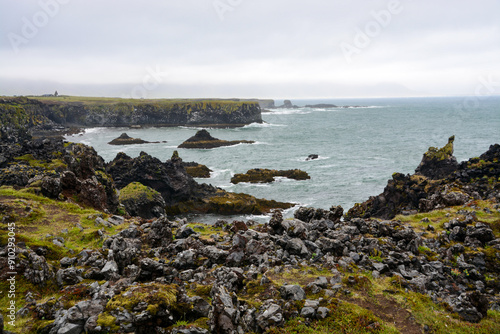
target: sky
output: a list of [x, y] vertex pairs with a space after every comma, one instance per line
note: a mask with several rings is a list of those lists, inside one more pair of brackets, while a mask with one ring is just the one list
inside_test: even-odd
[[0, 95], [37, 95], [55, 92], [70, 95], [145, 98], [311, 98], [482, 95], [500, 95], [500, 0], [419, 0], [308, 0], [124, 0], [0, 0]]

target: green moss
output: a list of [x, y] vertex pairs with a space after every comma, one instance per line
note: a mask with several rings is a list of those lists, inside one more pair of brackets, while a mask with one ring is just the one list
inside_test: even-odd
[[453, 144], [455, 137], [453, 136], [451, 137], [450, 137], [447, 144], [443, 147], [439, 149], [435, 147], [430, 147], [428, 151], [424, 154], [426, 158], [433, 160], [437, 160], [439, 161], [444, 160], [450, 158], [453, 154]]
[[148, 284], [144, 284], [139, 286], [134, 286], [130, 287], [119, 295], [114, 297], [107, 303], [106, 308], [108, 312], [115, 310], [124, 309], [130, 311], [141, 302], [145, 302], [153, 307], [157, 310], [162, 307], [167, 309], [176, 306], [176, 299], [177, 285], [168, 285], [156, 283], [152, 283]]
[[161, 196], [161, 194], [155, 190], [142, 184], [138, 182], [132, 182], [124, 188], [120, 190], [119, 200], [121, 202], [129, 200], [133, 200], [133, 201], [141, 199], [154, 200], [155, 197]]
[[18, 161], [24, 161], [29, 164], [29, 166], [37, 168], [42, 168], [50, 170], [63, 170], [67, 168], [67, 166], [63, 161], [59, 159], [55, 159], [48, 161], [43, 161], [35, 159], [32, 154], [28, 154], [26, 155], [21, 156], [14, 158], [14, 159]]
[[116, 318], [106, 313], [100, 313], [98, 317], [97, 324], [102, 327], [104, 328], [108, 328], [113, 331], [115, 331], [119, 330], [119, 326], [116, 323]]

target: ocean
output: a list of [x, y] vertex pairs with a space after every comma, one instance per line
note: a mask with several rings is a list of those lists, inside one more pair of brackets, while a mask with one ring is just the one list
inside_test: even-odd
[[[357, 202], [363, 202], [371, 196], [381, 193], [394, 172], [412, 174], [420, 162], [423, 154], [430, 146], [443, 147], [450, 136], [455, 135], [455, 156], [459, 162], [483, 154], [492, 144], [500, 143], [500, 96], [486, 97], [457, 97], [291, 100], [298, 109], [276, 109], [263, 113], [264, 124], [251, 124], [240, 128], [208, 129], [212, 136], [226, 140], [253, 140], [256, 144], [244, 144], [208, 150], [178, 149], [178, 145], [196, 133], [199, 128], [181, 127], [134, 129], [128, 128], [91, 128], [80, 134], [66, 137], [70, 141], [84, 143], [93, 147], [107, 161], [111, 161], [119, 151], [135, 157], [143, 151], [164, 161], [172, 156], [173, 151], [177, 149], [183, 161], [194, 161], [208, 166], [213, 172], [210, 179], [197, 179], [197, 181], [209, 183], [231, 192], [243, 192], [262, 198], [295, 203], [299, 205], [326, 209], [334, 205], [341, 205], [346, 211]], [[311, 175], [311, 180], [299, 181], [280, 178], [270, 184], [230, 184], [230, 178], [236, 173], [243, 173], [253, 168], [288, 169], [302, 169]], [[114, 146], [106, 144], [124, 132], [132, 137], [152, 141], [167, 141], [167, 143]], [[314, 104], [327, 103], [342, 106], [361, 106], [356, 108], [304, 108], [305, 104]], [[220, 217], [213, 215], [189, 216], [194, 221], [213, 223]], [[268, 220], [267, 216], [246, 216], [242, 217], [226, 217], [226, 219], [253, 219], [259, 221]], [[318, 160], [305, 161], [310, 154], [319, 154]], [[281, 105], [282, 101], [276, 99], [276, 105]], [[294, 210], [286, 212], [289, 217]]]

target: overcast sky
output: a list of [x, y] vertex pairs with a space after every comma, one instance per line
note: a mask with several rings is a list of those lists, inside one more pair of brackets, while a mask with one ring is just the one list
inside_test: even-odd
[[57, 90], [62, 94], [100, 96], [163, 97], [221, 97], [300, 98], [471, 95], [481, 86], [491, 94], [500, 95], [500, 1], [496, 0], [400, 0], [330, 0], [133, 0], [0, 0], [0, 95], [21, 95], [51, 93]]

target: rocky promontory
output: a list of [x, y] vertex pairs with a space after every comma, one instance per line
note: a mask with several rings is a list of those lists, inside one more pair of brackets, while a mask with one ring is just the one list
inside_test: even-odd
[[288, 170], [280, 170], [262, 169], [258, 168], [256, 169], [252, 169], [243, 174], [235, 174], [231, 179], [231, 183], [236, 184], [241, 182], [258, 183], [269, 183], [274, 182], [276, 177], [283, 177], [291, 179], [300, 180], [305, 180], [310, 179], [310, 176], [305, 172], [298, 169]]
[[4, 116], [0, 117], [0, 121], [12, 121], [12, 125], [22, 125], [25, 129], [54, 130], [62, 127], [66, 129], [74, 127], [79, 128], [98, 127], [181, 126], [237, 127], [257, 122], [262, 124], [261, 109], [258, 101], [232, 100], [198, 100], [194, 99], [176, 100], [163, 99], [153, 100], [138, 100], [132, 99], [68, 97], [32, 98], [21, 97], [9, 98], [1, 98], [0, 103], [0, 111]]
[[178, 146], [178, 148], [199, 149], [208, 149], [227, 146], [231, 146], [239, 144], [251, 144], [255, 141], [240, 140], [232, 141], [228, 141], [215, 138], [211, 136], [207, 130], [203, 129], [198, 131], [197, 133]]
[[454, 136], [449, 138], [448, 143], [442, 148], [431, 147], [424, 155], [420, 164], [413, 175], [406, 175], [399, 173], [394, 173], [384, 190], [382, 194], [369, 198], [366, 202], [357, 204], [349, 210], [348, 216], [365, 218], [372, 217], [391, 219], [399, 214], [425, 212], [451, 206], [464, 205], [475, 200], [500, 200], [500, 181], [498, 177], [500, 173], [500, 144], [491, 145], [488, 151], [479, 157], [458, 164], [453, 154]]
[[207, 184], [199, 184], [186, 172], [182, 160], [175, 151], [171, 159], [163, 162], [143, 152], [136, 158], [132, 158], [123, 153], [119, 153], [114, 160], [107, 165], [107, 172], [113, 177], [115, 184], [118, 189], [124, 188], [133, 182], [138, 182], [159, 192], [165, 201], [165, 211], [170, 215], [185, 213], [216, 213], [224, 215], [237, 214], [260, 214], [268, 212], [275, 208], [291, 208], [293, 204], [255, 198], [251, 195], [231, 193]]

